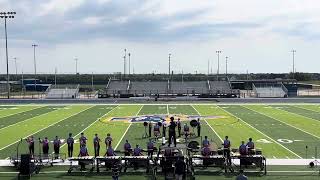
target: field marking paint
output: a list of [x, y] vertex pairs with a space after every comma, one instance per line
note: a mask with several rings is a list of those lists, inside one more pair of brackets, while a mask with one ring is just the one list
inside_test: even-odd
[[[124, 137], [126, 135], [132, 124], [131, 122], [124, 133], [115, 147], [115, 151], [117, 149]], [[135, 116], [138, 116], [140, 112], [144, 106], [143, 104], [138, 111]]]
[[[71, 115], [56, 122], [37, 131], [30, 134], [22, 138], [22, 139], [26, 139], [28, 137], [44, 130], [56, 124], [69, 118], [79, 114], [93, 107], [94, 106], [89, 106], [89, 107], [83, 110], [82, 110], [79, 112]], [[7, 148], [19, 142], [21, 140], [18, 140], [10, 144], [5, 146], [6, 147], [1, 148], [0, 151], [2, 151], [2, 150]], [[58, 110], [53, 110], [55, 111], [51, 111], [54, 112]]]
[[[46, 113], [34, 116], [34, 117], [29, 118], [22, 121], [20, 121], [16, 123], [6, 126], [2, 128], [0, 128], [0, 131], [4, 129], [9, 128], [9, 127], [17, 125], [26, 121], [32, 120], [32, 119], [43, 116], [43, 115], [47, 115], [49, 113], [57, 111], [59, 109], [51, 111], [50, 111]], [[45, 107], [49, 107], [47, 106], [42, 106]]]
[[270, 137], [264, 133], [254, 127], [245, 121], [238, 117], [233, 115], [233, 114], [221, 108], [223, 110], [227, 113], [236, 118], [237, 118], [243, 122], [247, 125], [261, 134], [268, 138], [272, 141], [279, 145], [294, 155], [301, 159], [302, 159], [302, 157], [295, 153], [291, 150], [286, 147]]
[[[105, 116], [106, 116], [116, 109], [119, 105], [116, 106], [112, 108], [114, 109], [112, 109], [100, 117], [98, 118], [92, 123], [77, 134], [74, 136], [73, 137], [74, 139], [78, 136], [83, 132], [90, 128], [91, 126], [97, 122], [102, 118]], [[60, 150], [61, 149], [68, 143], [64, 143], [64, 144], [60, 146]], [[92, 109], [94, 107], [93, 105]]]
[[27, 110], [23, 110], [25, 111], [18, 112], [11, 114], [9, 114], [5, 116], [0, 117], [0, 121], [2, 118], [5, 118], [9, 116], [15, 115], [21, 113], [26, 113], [26, 112], [38, 109], [42, 107], [48, 107], [46, 106], [35, 106], [37, 107]]
[[[278, 110], [285, 112], [282, 114], [286, 114], [284, 113], [288, 114], [288, 113], [293, 115], [302, 117], [308, 119], [312, 120], [319, 123], [320, 119], [316, 119], [309, 117], [296, 113], [281, 109]], [[306, 110], [312, 111], [314, 110], [311, 110], [302, 108], [295, 106], [291, 105], [294, 107]], [[317, 112], [319, 115], [320, 112]], [[317, 111], [314, 111], [315, 112]]]
[[169, 105], [167, 103], [167, 114], [169, 115], [170, 114], [169, 111]]
[[[291, 127], [301, 131], [305, 133], [315, 137], [319, 139], [320, 139], [320, 137], [311, 133], [308, 132], [293, 125], [287, 123], [283, 121], [273, 117], [264, 113], [260, 112], [259, 112], [248, 107], [242, 106], [252, 111], [256, 112], [260, 114], [268, 117], [275, 120], [285, 124]], [[289, 111], [288, 113], [290, 113]]]
[[[222, 143], [223, 141], [223, 140], [213, 128], [207, 121], [208, 120], [204, 119], [206, 123], [217, 136], [221, 141]], [[192, 105], [190, 106], [197, 112], [199, 116], [201, 116], [200, 112]]]
[[[299, 106], [295, 105], [291, 105], [293, 106], [297, 108], [298, 108], [310, 111], [314, 112], [319, 114], [320, 112], [312, 109], [304, 108], [306, 107], [301, 107], [301, 105]], [[309, 106], [309, 105], [308, 104], [308, 106]]]

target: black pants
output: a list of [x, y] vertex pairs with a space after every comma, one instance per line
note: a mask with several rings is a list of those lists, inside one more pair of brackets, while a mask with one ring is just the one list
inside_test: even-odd
[[148, 150], [148, 156], [151, 157], [152, 157], [152, 156], [154, 152], [154, 150]]
[[73, 144], [68, 144], [68, 157], [72, 157], [73, 155]]
[[174, 144], [176, 148], [176, 133], [174, 132], [169, 132], [169, 145], [167, 146], [170, 146], [172, 142], [172, 138], [173, 138]]
[[162, 133], [163, 137], [166, 137], [166, 127], [163, 127], [163, 132]]
[[59, 156], [60, 148], [60, 147], [61, 146], [54, 146], [54, 151], [56, 160]]
[[181, 137], [181, 127], [178, 127], [178, 132], [179, 136], [177, 137]]
[[95, 152], [94, 150], [95, 154], [95, 157], [99, 156], [100, 149], [100, 145], [96, 146], [94, 148]]
[[30, 144], [28, 148], [29, 148], [29, 153], [32, 157], [34, 154], [34, 143]]
[[43, 153], [44, 155], [48, 155], [49, 150], [49, 146], [43, 146]]
[[230, 149], [224, 149], [223, 154], [224, 152], [224, 157], [228, 159], [227, 160], [228, 165], [231, 165], [231, 160], [230, 153]]
[[197, 131], [198, 137], [200, 137], [201, 131], [201, 127], [197, 127]]
[[124, 155], [126, 156], [130, 156], [130, 152], [129, 151], [125, 151]]
[[151, 137], [152, 129], [153, 128], [149, 128], [149, 137]]

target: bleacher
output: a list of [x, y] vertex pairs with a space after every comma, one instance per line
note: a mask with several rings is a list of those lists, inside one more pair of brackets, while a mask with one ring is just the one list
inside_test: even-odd
[[162, 94], [166, 94], [168, 91], [168, 82], [166, 81], [153, 81], [155, 82], [150, 81], [147, 81], [143, 82], [131, 82], [129, 91], [131, 94], [140, 95], [149, 95]]
[[46, 98], [49, 99], [74, 99], [78, 97], [79, 93], [79, 85], [76, 86], [78, 87], [70, 87], [60, 88], [56, 86], [52, 86], [47, 89], [46, 94]]
[[282, 84], [253, 84], [253, 90], [254, 92], [256, 97], [261, 98], [280, 98], [287, 97], [288, 93], [288, 91], [285, 86], [281, 83]]
[[231, 88], [229, 82], [225, 81], [211, 81], [209, 82], [210, 86], [209, 88], [211, 93], [214, 94], [226, 94], [231, 93]]
[[171, 81], [170, 84], [170, 91], [169, 89], [170, 94], [207, 94], [209, 90], [206, 81]]
[[230, 86], [229, 82], [225, 81], [167, 81], [132, 81], [128, 80], [124, 81], [114, 80], [109, 80], [106, 87], [105, 94], [99, 94], [99, 97], [120, 97], [124, 98], [135, 97], [156, 96], [154, 95], [165, 96], [187, 96], [191, 95], [205, 98], [216, 97], [236, 97], [238, 91], [233, 91]]
[[126, 94], [128, 93], [128, 89], [129, 81], [115, 81], [111, 80], [111, 82], [110, 80], [106, 88], [107, 95], [108, 94], [113, 94], [111, 95], [118, 94]]

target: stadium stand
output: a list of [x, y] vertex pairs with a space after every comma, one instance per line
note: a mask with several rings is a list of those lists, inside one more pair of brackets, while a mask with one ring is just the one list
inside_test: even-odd
[[108, 94], [112, 95], [119, 94], [126, 94], [129, 92], [127, 91], [129, 86], [130, 81], [115, 81], [111, 80], [111, 82], [110, 80], [106, 88], [107, 95]]
[[130, 93], [137, 95], [148, 95], [163, 94], [167, 94], [168, 90], [168, 82], [166, 81], [153, 81], [155, 82], [149, 81], [145, 81], [147, 82], [131, 82], [130, 85]]
[[254, 92], [256, 97], [261, 98], [280, 98], [287, 97], [288, 93], [288, 91], [286, 87], [281, 83], [282, 84], [253, 84], [253, 90]]
[[49, 99], [74, 99], [78, 97], [79, 93], [79, 85], [76, 86], [78, 87], [70, 87], [60, 88], [55, 86], [51, 86], [47, 89], [46, 94], [46, 98]]
[[225, 81], [210, 81], [209, 84], [209, 86], [211, 94], [226, 94], [231, 92], [231, 87], [229, 82]]
[[209, 90], [208, 87], [207, 82], [205, 81], [186, 81], [182, 82], [178, 81], [171, 81], [170, 84], [170, 88], [169, 93], [172, 94], [207, 94]]

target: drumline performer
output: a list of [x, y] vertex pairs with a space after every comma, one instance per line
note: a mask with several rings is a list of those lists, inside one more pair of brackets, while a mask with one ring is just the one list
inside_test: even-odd
[[100, 144], [101, 140], [98, 136], [98, 134], [95, 134], [95, 136], [93, 140], [94, 149], [95, 157], [99, 156], [100, 148]]
[[59, 139], [57, 135], [53, 141], [54, 151], [55, 155], [55, 159], [58, 159], [59, 157], [60, 148], [61, 144], [62, 144], [60, 139]]
[[222, 145], [223, 145], [224, 149], [223, 151], [224, 155], [227, 159], [228, 165], [231, 165], [231, 161], [230, 152], [231, 143], [229, 139], [228, 140], [228, 136], [225, 136], [225, 139]]
[[72, 133], [69, 133], [69, 137], [67, 139], [68, 153], [68, 157], [72, 157], [73, 155], [73, 150], [74, 138], [72, 137]]
[[181, 122], [179, 117], [177, 121], [178, 133], [178, 137], [181, 137]]
[[31, 134], [31, 136], [26, 139], [26, 140], [28, 144], [29, 153], [33, 159], [34, 155], [34, 138]]

